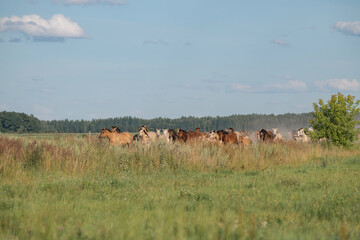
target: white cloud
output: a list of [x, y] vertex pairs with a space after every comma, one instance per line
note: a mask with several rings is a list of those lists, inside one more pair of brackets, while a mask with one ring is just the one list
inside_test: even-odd
[[290, 44], [288, 42], [281, 40], [275, 39], [271, 41], [272, 44], [284, 46], [288, 46]]
[[85, 5], [100, 4], [117, 5], [124, 5], [128, 3], [124, 0], [53, 0], [54, 3], [59, 3], [67, 5]]
[[305, 82], [303, 82], [296, 80], [290, 80], [284, 83], [277, 83], [269, 85], [267, 85], [271, 88], [274, 88], [280, 90], [284, 90], [299, 91], [303, 91], [307, 89], [307, 86]]
[[316, 81], [314, 84], [318, 87], [323, 90], [331, 90], [350, 91], [359, 91], [360, 89], [360, 82], [355, 79], [349, 80], [344, 78], [342, 79], [332, 79]]
[[336, 30], [345, 34], [357, 36], [360, 36], [360, 21], [356, 21], [352, 22], [336, 22], [336, 23], [332, 25], [332, 28]]
[[41, 40], [45, 41], [47, 39], [51, 40], [53, 39], [76, 38], [84, 38], [88, 37], [84, 30], [75, 22], [71, 21], [71, 19], [63, 16], [62, 14], [55, 14], [48, 20], [42, 18], [38, 15], [34, 14], [32, 15], [25, 15], [21, 17], [16, 16], [8, 17], [4, 17], [0, 18], [0, 31], [16, 31], [24, 33], [29, 36], [34, 38], [34, 40]]

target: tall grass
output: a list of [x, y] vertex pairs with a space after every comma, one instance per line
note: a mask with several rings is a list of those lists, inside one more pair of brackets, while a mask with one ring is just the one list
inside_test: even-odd
[[0, 136], [0, 238], [5, 239], [358, 239], [360, 235], [360, 181], [360, 150], [356, 148], [351, 150], [335, 148], [325, 148], [316, 144], [299, 144], [290, 142], [279, 144], [255, 144], [249, 147], [229, 146], [202, 143], [169, 145], [161, 141], [147, 145], [137, 144], [131, 147], [109, 147], [106, 141], [79, 135], [53, 135], [37, 137]]
[[40, 138], [35, 140], [31, 138], [8, 137], [0, 136], [0, 155], [2, 159], [0, 163], [0, 171], [2, 180], [17, 178], [21, 176], [26, 177], [33, 171], [50, 172], [60, 172], [67, 175], [96, 174], [113, 174], [125, 171], [141, 172], [164, 171], [175, 171], [179, 170], [208, 172], [217, 171], [238, 171], [245, 170], [249, 171], [258, 170], [264, 170], [278, 166], [289, 166], [307, 163], [312, 164], [325, 163], [323, 159], [339, 159], [360, 154], [359, 149], [347, 150], [335, 148], [324, 148], [317, 144], [304, 144], [292, 142], [287, 142], [275, 144], [254, 144], [248, 147], [244, 147], [232, 145], [222, 145], [206, 143], [179, 144], [168, 144], [162, 141], [155, 142], [150, 145], [136, 144], [131, 147], [108, 147], [106, 140], [102, 141], [96, 138], [89, 138], [81, 135], [77, 136], [56, 135], [49, 138]]

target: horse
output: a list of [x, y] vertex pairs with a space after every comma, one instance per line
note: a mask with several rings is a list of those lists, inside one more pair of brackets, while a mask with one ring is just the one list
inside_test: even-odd
[[148, 131], [148, 130], [145, 125], [144, 125], [140, 127], [139, 131], [139, 135], [145, 143], [146, 142], [156, 140], [157, 136], [158, 135], [154, 132], [152, 132]]
[[105, 137], [109, 139], [109, 145], [112, 146], [120, 144], [118, 145], [126, 145], [130, 146], [132, 144], [133, 138], [132, 134], [128, 132], [118, 133], [119, 132], [114, 132], [108, 129], [102, 129], [99, 138], [105, 138]]
[[238, 140], [237, 135], [233, 132], [227, 132], [223, 130], [218, 130], [220, 131], [217, 131], [218, 136], [219, 134], [220, 142], [221, 140], [224, 144], [235, 143], [233, 144], [238, 144]]
[[214, 143], [221, 143], [219, 133], [218, 135], [217, 131], [213, 130], [214, 131], [210, 131], [206, 139], [207, 139], [207, 141]]
[[248, 146], [252, 144], [252, 140], [247, 136], [241, 135], [239, 137], [239, 143], [243, 146]]
[[304, 129], [305, 128], [301, 128], [297, 130], [293, 136], [293, 139], [298, 142], [310, 142], [310, 138], [307, 135]]
[[199, 127], [195, 129], [195, 132], [196, 138], [203, 139], [207, 138], [208, 134], [205, 132], [201, 132], [200, 128]]
[[248, 137], [244, 131], [233, 131], [235, 130], [231, 127], [227, 129], [224, 130], [228, 133], [232, 133], [236, 134], [238, 142], [239, 144], [241, 141], [241, 139], [245, 138], [243, 137]]
[[263, 142], [273, 142], [274, 138], [274, 134], [270, 131], [263, 129], [262, 129], [258, 132], [257, 130], [258, 139]]
[[178, 129], [177, 134], [178, 137], [180, 141], [184, 142], [186, 143], [188, 139], [190, 139], [191, 138], [189, 133], [186, 131], [182, 129]]
[[170, 142], [174, 142], [179, 139], [179, 138], [174, 130], [175, 129], [163, 129], [163, 133], [166, 140], [170, 143]]
[[283, 136], [282, 134], [278, 132], [278, 128], [272, 128], [274, 135], [274, 141], [277, 142], [281, 142], [283, 140]]
[[161, 133], [161, 129], [156, 129], [156, 134], [158, 139], [159, 138], [163, 136]]
[[135, 134], [133, 137], [133, 141], [138, 142], [140, 138], [138, 134]]

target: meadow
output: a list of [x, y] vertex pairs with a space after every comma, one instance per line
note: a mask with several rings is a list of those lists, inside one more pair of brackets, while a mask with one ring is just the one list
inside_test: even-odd
[[0, 239], [7, 239], [360, 239], [360, 153], [359, 142], [353, 150], [319, 145], [288, 142], [273, 144], [254, 144], [248, 147], [228, 146], [205, 143], [183, 144], [169, 144], [159, 141], [150, 145], [137, 144], [131, 147], [109, 147], [106, 140], [99, 140], [96, 136], [55, 134], [29, 135], [1, 134], [0, 139]]

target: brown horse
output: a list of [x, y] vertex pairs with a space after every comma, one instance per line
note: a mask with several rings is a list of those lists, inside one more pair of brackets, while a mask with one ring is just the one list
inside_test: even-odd
[[177, 134], [178, 137], [180, 141], [185, 142], [186, 142], [191, 138], [189, 133], [186, 131], [182, 129], [178, 129]]
[[195, 133], [196, 137], [200, 139], [206, 139], [208, 135], [206, 132], [201, 132], [200, 128], [196, 128]]
[[217, 131], [217, 132], [220, 138], [220, 142], [221, 141], [225, 144], [233, 143], [234, 144], [238, 144], [238, 142], [237, 135], [235, 133], [231, 132], [227, 132], [223, 130], [221, 130]]
[[163, 131], [165, 139], [170, 143], [170, 142], [172, 143], [178, 140], [179, 140], [179, 138], [176, 133], [174, 129], [164, 129]]
[[257, 132], [258, 135], [258, 139], [263, 142], [273, 142], [275, 136], [274, 135], [272, 132], [264, 129], [261, 129], [260, 132]]
[[132, 134], [128, 132], [119, 133], [117, 132], [112, 132], [111, 130], [107, 129], [102, 129], [101, 133], [99, 137], [100, 138], [105, 138], [105, 137], [109, 139], [109, 143], [111, 146], [116, 145], [126, 145], [130, 146], [132, 144], [133, 138]]

